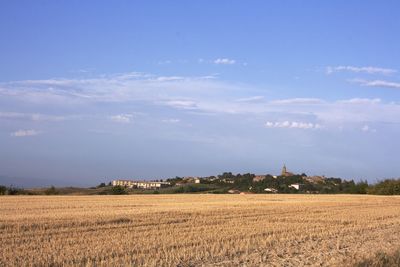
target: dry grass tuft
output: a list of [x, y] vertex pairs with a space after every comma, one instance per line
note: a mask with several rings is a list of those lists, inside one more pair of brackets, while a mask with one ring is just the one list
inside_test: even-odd
[[356, 267], [396, 267], [400, 266], [400, 250], [390, 253], [380, 252], [376, 253], [376, 255], [370, 258], [366, 259], [363, 260], [355, 264]]

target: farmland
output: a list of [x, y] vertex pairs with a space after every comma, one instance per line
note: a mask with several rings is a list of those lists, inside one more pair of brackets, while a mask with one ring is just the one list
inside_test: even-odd
[[400, 197], [365, 196], [359, 195], [225, 195], [197, 194], [191, 195], [140, 195], [118, 196], [12, 196], [0, 197], [0, 266], [86, 265], [107, 266], [120, 265], [145, 266], [229, 266], [236, 265], [259, 266], [283, 266], [321, 265], [326, 266], [351, 265], [374, 256], [378, 252], [393, 253], [400, 248]]

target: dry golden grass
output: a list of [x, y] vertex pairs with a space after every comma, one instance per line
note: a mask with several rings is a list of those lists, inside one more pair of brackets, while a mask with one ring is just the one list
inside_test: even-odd
[[125, 196], [33, 196], [0, 197], [0, 266], [69, 266], [74, 265], [95, 266], [198, 266], [230, 266], [235, 265], [258, 266], [336, 266], [351, 265], [374, 255], [379, 251], [388, 252], [394, 251], [400, 247], [400, 197], [329, 195], [135, 195]]

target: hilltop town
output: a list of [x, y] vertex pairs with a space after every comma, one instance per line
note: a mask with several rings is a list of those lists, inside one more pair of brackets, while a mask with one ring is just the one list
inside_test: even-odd
[[141, 181], [126, 179], [119, 179], [111, 181], [109, 185], [113, 187], [113, 190], [128, 193], [147, 193], [144, 191], [151, 191], [154, 193], [181, 193], [200, 192], [241, 194], [262, 193], [365, 193], [369, 183], [363, 181], [357, 183], [352, 180], [348, 181], [340, 178], [328, 178], [324, 176], [308, 176], [304, 173], [298, 174], [289, 171], [284, 164], [280, 175], [272, 175], [268, 174], [258, 175], [249, 173], [243, 174], [233, 174], [230, 172], [226, 172], [220, 175], [205, 177], [177, 177], [160, 180], [146, 181]]

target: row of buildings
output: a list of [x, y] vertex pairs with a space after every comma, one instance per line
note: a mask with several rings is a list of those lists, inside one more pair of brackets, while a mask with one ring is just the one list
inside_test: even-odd
[[[113, 187], [114, 186], [120, 186], [129, 188], [148, 189], [158, 189], [167, 187], [171, 186], [171, 182], [155, 181], [143, 181], [123, 180], [114, 180], [111, 182]], [[176, 183], [175, 185], [179, 186], [180, 185], [193, 183], [196, 184], [202, 183], [201, 182], [200, 178], [196, 177], [185, 177], [181, 181]]]
[[123, 180], [113, 180], [112, 182], [112, 186], [121, 186], [130, 188], [147, 189], [157, 189], [171, 186], [172, 185], [168, 182], [148, 181], [141, 181]]

